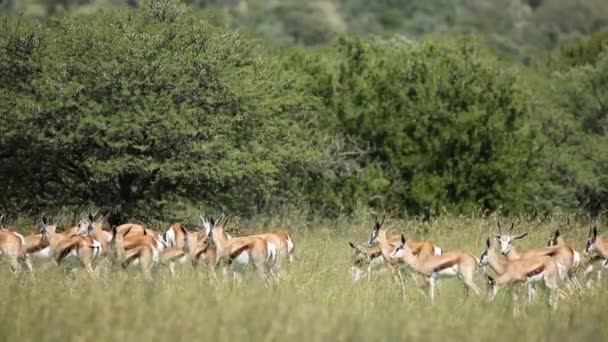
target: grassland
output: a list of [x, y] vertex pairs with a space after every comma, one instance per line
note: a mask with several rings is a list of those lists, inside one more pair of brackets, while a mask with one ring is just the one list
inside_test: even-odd
[[[222, 341], [300, 341], [367, 341], [422, 340], [427, 341], [462, 340], [523, 341], [556, 340], [599, 341], [608, 339], [608, 326], [604, 321], [608, 314], [606, 283], [581, 295], [561, 302], [557, 312], [549, 310], [543, 293], [536, 303], [514, 318], [508, 296], [504, 293], [492, 304], [484, 298], [466, 297], [458, 280], [442, 280], [440, 297], [433, 306], [408, 278], [408, 296], [403, 300], [390, 273], [379, 274], [369, 283], [351, 284], [348, 273], [351, 251], [346, 241], [364, 242], [368, 235], [372, 220], [342, 220], [306, 225], [302, 223], [291, 225], [297, 248], [297, 260], [286, 273], [282, 282], [269, 289], [265, 288], [252, 271], [238, 287], [227, 282], [219, 286], [210, 282], [204, 271], [182, 268], [174, 278], [165, 270], [160, 270], [149, 283], [135, 269], [113, 270], [102, 262], [98, 268], [98, 276], [93, 278], [81, 271], [45, 264], [36, 264], [37, 273], [13, 276], [3, 264], [0, 271], [0, 341], [180, 341], [185, 340]], [[392, 221], [389, 225], [415, 239], [431, 239], [446, 250], [468, 250], [479, 256], [485, 238], [495, 227], [495, 219], [443, 217], [429, 223]], [[564, 237], [582, 250], [586, 234], [586, 225], [575, 223], [565, 226], [565, 218], [557, 216], [545, 221], [516, 220], [516, 231], [530, 231], [530, 236], [518, 244], [519, 249], [545, 244], [551, 230], [559, 226]], [[242, 225], [253, 231], [263, 230], [262, 224]], [[480, 271], [476, 282], [483, 284], [484, 275]]]

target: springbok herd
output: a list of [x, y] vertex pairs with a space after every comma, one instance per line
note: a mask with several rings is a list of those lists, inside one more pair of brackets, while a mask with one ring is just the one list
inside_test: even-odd
[[[106, 231], [107, 216], [89, 214], [87, 219], [81, 220], [77, 225], [57, 233], [57, 224], [42, 218], [40, 233], [24, 236], [11, 227], [4, 226], [0, 215], [0, 257], [4, 258], [14, 273], [20, 273], [23, 264], [32, 272], [31, 258], [51, 259], [57, 266], [69, 255], [77, 257], [86, 271], [95, 275], [94, 265], [104, 256], [120, 266], [139, 265], [145, 277], [151, 278], [153, 270], [159, 266], [167, 266], [173, 275], [176, 264], [190, 263], [207, 265], [216, 280], [216, 269], [221, 268], [225, 273], [232, 272], [235, 279], [241, 279], [233, 265], [253, 265], [267, 287], [278, 279], [284, 264], [293, 262], [295, 245], [288, 231], [282, 230], [268, 233], [238, 237], [231, 237], [224, 229], [229, 220], [223, 217], [216, 219], [201, 215], [202, 229], [190, 230], [176, 222], [164, 232], [155, 231], [134, 223], [123, 224]], [[482, 292], [474, 280], [476, 272], [487, 265], [495, 276], [486, 275], [491, 301], [501, 288], [511, 288], [513, 300], [517, 302], [519, 284], [524, 284], [527, 290], [527, 303], [533, 302], [536, 294], [536, 285], [542, 283], [549, 292], [549, 304], [555, 308], [559, 299], [583, 288], [577, 278], [577, 270], [583, 270], [586, 287], [591, 287], [594, 280], [600, 281], [603, 268], [608, 268], [608, 237], [599, 237], [596, 226], [589, 230], [585, 251], [581, 254], [564, 241], [558, 229], [552, 234], [546, 246], [518, 252], [512, 243], [528, 234], [513, 235], [513, 223], [505, 234], [498, 222], [498, 233], [486, 239], [484, 248], [479, 258], [466, 251], [444, 251], [430, 241], [416, 242], [409, 240], [402, 234], [388, 234], [381, 222], [376, 218], [367, 246], [349, 244], [353, 251], [351, 269], [352, 281], [357, 283], [365, 273], [369, 282], [374, 271], [381, 268], [390, 270], [399, 285], [402, 295], [406, 295], [402, 270], [408, 269], [415, 280], [423, 279], [428, 286], [430, 300], [434, 301], [440, 278], [456, 277], [462, 281], [467, 294], [472, 291], [479, 296]]]
[[0, 215], [0, 255], [6, 259], [12, 271], [16, 273], [20, 272], [23, 264], [32, 272], [31, 258], [48, 258], [58, 265], [69, 255], [77, 256], [86, 271], [94, 275], [94, 262], [105, 254], [114, 264], [126, 267], [131, 264], [139, 265], [145, 276], [150, 279], [152, 271], [159, 265], [167, 266], [173, 275], [175, 268], [175, 264], [190, 261], [194, 265], [201, 263], [211, 267], [214, 276], [216, 267], [222, 267], [224, 271], [232, 269], [235, 278], [239, 279], [238, 273], [230, 265], [236, 264], [253, 265], [268, 286], [276, 277], [278, 272], [285, 261], [293, 262], [294, 243], [288, 231], [283, 231], [240, 237], [232, 237], [223, 230], [229, 220], [223, 217], [217, 220], [200, 215], [202, 230], [189, 231], [181, 224], [177, 223], [172, 225], [163, 233], [148, 229], [139, 224], [129, 223], [116, 226], [110, 231], [102, 229], [107, 222], [107, 218], [89, 214], [88, 219], [81, 220], [78, 224], [61, 232], [57, 232], [57, 223], [51, 223], [43, 216], [40, 233], [24, 236], [13, 229], [2, 225], [2, 219]]

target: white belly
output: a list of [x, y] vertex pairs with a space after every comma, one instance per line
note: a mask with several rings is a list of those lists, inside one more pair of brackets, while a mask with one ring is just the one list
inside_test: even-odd
[[33, 257], [38, 258], [50, 258], [50, 249], [48, 246], [38, 251], [31, 254]]
[[250, 258], [249, 253], [245, 251], [242, 251], [237, 257], [233, 259], [234, 262], [245, 265], [249, 264]]
[[446, 268], [436, 272], [434, 273], [438, 276], [436, 277], [453, 277], [458, 275], [458, 270], [459, 272], [458, 265], [453, 265], [453, 266]]
[[528, 277], [527, 282], [528, 283], [533, 283], [538, 282], [543, 280], [544, 276], [544, 272], [542, 272], [540, 273], [530, 277]]

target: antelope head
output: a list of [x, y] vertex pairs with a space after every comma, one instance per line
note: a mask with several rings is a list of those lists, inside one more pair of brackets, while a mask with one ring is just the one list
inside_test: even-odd
[[558, 238], [560, 237], [560, 233], [559, 229], [556, 229], [551, 235], [547, 243], [547, 246], [556, 246], [558, 243]]
[[524, 237], [528, 234], [527, 232], [517, 235], [511, 235], [514, 227], [514, 223], [512, 223], [509, 229], [507, 234], [503, 234], [500, 222], [498, 222], [499, 233], [494, 235], [499, 242], [501, 254], [506, 255], [511, 251], [512, 247], [512, 242], [516, 240], [520, 239]]
[[592, 254], [596, 253], [597, 248], [596, 243], [598, 231], [596, 226], [595, 225], [592, 229], [590, 228], [588, 235], [588, 239], [586, 243], [585, 254], [589, 256], [594, 255]]
[[376, 216], [374, 225], [372, 229], [368, 243], [368, 247], [371, 247], [375, 245], [378, 241], [378, 237], [380, 228], [382, 227], [385, 220], [384, 216], [381, 222], [379, 222]]

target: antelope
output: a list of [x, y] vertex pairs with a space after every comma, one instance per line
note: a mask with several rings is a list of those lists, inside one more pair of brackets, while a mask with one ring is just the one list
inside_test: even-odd
[[102, 227], [104, 222], [107, 218], [107, 215], [101, 218], [97, 218], [90, 214], [89, 213], [88, 221], [85, 220], [80, 222], [76, 231], [76, 234], [81, 235], [87, 235], [100, 243], [102, 248], [101, 248], [104, 253], [107, 253], [109, 250], [109, 245], [112, 238], [112, 233], [103, 229]]
[[150, 235], [132, 236], [132, 238], [127, 240], [127, 235], [131, 232], [131, 227], [127, 228], [124, 232], [118, 232], [117, 226], [112, 229], [112, 237], [109, 246], [114, 252], [115, 261], [124, 267], [128, 266], [131, 262], [137, 261], [141, 267], [145, 277], [150, 280], [152, 279], [151, 275], [152, 269], [159, 263], [159, 252], [156, 248], [155, 243], [146, 238], [140, 238], [143, 237], [151, 237]]
[[116, 227], [118, 233], [123, 233], [127, 230], [131, 231], [130, 232], [131, 236], [144, 234], [144, 231], [148, 235], [152, 236], [155, 240], [156, 247], [159, 251], [166, 247], [167, 244], [162, 234], [154, 230], [146, 228], [142, 224], [129, 223], [125, 223]]
[[248, 237], [257, 238], [261, 238], [277, 247], [277, 253], [276, 260], [274, 263], [277, 275], [279, 273], [283, 265], [285, 259], [287, 259], [290, 263], [293, 262], [293, 253], [294, 245], [288, 232], [286, 231], [279, 231], [271, 233], [256, 234], [247, 236]]
[[[405, 237], [401, 235], [401, 242], [399, 246], [392, 251], [390, 247], [386, 232], [382, 227], [384, 220], [381, 222], [376, 221], [370, 239], [370, 244], [377, 242], [384, 258], [388, 261], [401, 260], [406, 264], [415, 272], [425, 277], [429, 285], [429, 294], [432, 302], [435, 298], [435, 291], [439, 277], [444, 277], [459, 276], [465, 284], [465, 289], [471, 289], [479, 296], [479, 289], [472, 279], [477, 268], [477, 259], [469, 253], [465, 252], [451, 252], [443, 253], [439, 256], [433, 254], [427, 255], [415, 256], [408, 245]], [[401, 285], [403, 282], [399, 272], [397, 272], [400, 279]]]
[[[178, 223], [171, 225], [169, 229], [164, 233], [168, 248], [176, 247], [183, 248], [191, 261], [193, 266], [195, 266], [202, 261], [213, 267], [215, 264], [215, 249], [210, 247], [208, 238], [211, 232], [211, 225], [208, 219], [200, 215], [204, 230], [202, 231], [188, 231], [182, 224]], [[182, 262], [187, 258], [183, 258], [179, 260]]]
[[[575, 275], [575, 271], [581, 267], [582, 261], [581, 254], [571, 246], [565, 243], [560, 233], [559, 229], [556, 229], [551, 235], [547, 243], [547, 247], [559, 247], [564, 248], [570, 251], [570, 253], [567, 252], [563, 254], [566, 259], [566, 267], [569, 267], [568, 272], [569, 281], [574, 285], [576, 289], [580, 291], [582, 287]], [[561, 249], [556, 252], [560, 255]]]
[[[378, 245], [370, 246], [370, 242], [373, 244], [373, 240], [368, 243], [368, 247], [358, 246], [349, 241], [349, 245], [353, 250], [351, 270], [350, 272], [353, 283], [358, 282], [364, 272], [363, 269], [365, 266], [367, 275], [368, 283], [371, 279], [371, 275], [374, 269], [378, 268], [385, 264], [385, 260]], [[427, 241], [423, 242], [416, 242], [409, 240], [407, 243], [414, 255], [418, 256], [435, 255], [442, 255], [442, 249]], [[400, 234], [387, 234], [387, 238], [390, 246], [393, 250], [399, 246], [401, 242], [401, 238]], [[416, 272], [411, 275], [416, 276]]]
[[[25, 240], [22, 235], [13, 231], [0, 226], [2, 228], [0, 231], [0, 257], [4, 257], [7, 261], [12, 272], [18, 274], [21, 270], [21, 263], [25, 263], [27, 267], [31, 272], [32, 266], [25, 249]], [[0, 216], [0, 225], [2, 221], [3, 216]]]
[[94, 273], [92, 265], [93, 261], [101, 252], [101, 244], [97, 241], [87, 236], [76, 235], [76, 234], [67, 237], [56, 232], [56, 225], [49, 225], [46, 217], [42, 217], [43, 225], [41, 232], [44, 239], [49, 243], [51, 257], [58, 266], [64, 258], [71, 254], [75, 254], [79, 259], [88, 273]]
[[[391, 254], [401, 245], [401, 234], [393, 234], [389, 235], [386, 233], [386, 238], [388, 243], [385, 250], [380, 247], [382, 259], [388, 265], [392, 272], [394, 277], [399, 284], [402, 296], [405, 296], [405, 287], [403, 278], [401, 272], [401, 267], [404, 262], [402, 258], [391, 258]], [[408, 246], [414, 255], [418, 256], [439, 255], [443, 254], [442, 249], [429, 242], [419, 242], [407, 241]], [[377, 230], [384, 224], [384, 219], [379, 223], [377, 217], [368, 241], [368, 248], [378, 245]], [[371, 268], [368, 266], [368, 282], [371, 278]], [[412, 276], [415, 281], [417, 281], [418, 273], [414, 272]]]
[[[559, 285], [563, 276], [560, 275], [561, 271], [565, 273], [565, 268], [552, 258], [547, 256], [534, 256], [526, 259], [514, 260], [504, 260], [499, 257], [496, 251], [497, 243], [493, 240], [487, 237], [485, 247], [480, 256], [479, 266], [482, 267], [488, 265], [493, 269], [497, 276], [495, 279], [487, 275], [490, 287], [490, 300], [493, 301], [497, 293], [500, 288], [517, 283], [525, 283], [527, 287], [528, 297], [528, 304], [534, 300], [536, 291], [533, 285], [541, 280], [550, 292], [549, 303], [553, 308], [556, 305], [560, 289]], [[517, 303], [517, 294], [513, 290], [513, 302]]]
[[499, 233], [494, 235], [499, 240], [500, 248], [500, 252], [507, 257], [508, 261], [527, 259], [531, 257], [546, 256], [552, 257], [557, 262], [566, 269], [567, 272], [561, 273], [559, 274], [567, 278], [580, 263], [580, 254], [577, 253], [569, 247], [564, 245], [559, 245], [548, 247], [533, 248], [521, 253], [516, 250], [513, 245], [513, 241], [518, 240], [528, 235], [527, 231], [518, 235], [511, 235], [514, 225], [512, 222], [508, 234], [503, 234], [500, 223], [498, 222]]
[[350, 273], [353, 283], [357, 283], [361, 278], [365, 267], [368, 281], [368, 283], [371, 279], [371, 275], [373, 270], [380, 267], [385, 264], [385, 259], [383, 257], [379, 246], [367, 247], [359, 246], [349, 241], [349, 246], [354, 250], [351, 259], [351, 264]]
[[597, 226], [595, 226], [591, 229], [590, 227], [589, 231], [584, 254], [587, 265], [584, 272], [587, 287], [591, 287], [591, 276], [595, 271], [598, 283], [601, 281], [603, 269], [608, 268], [608, 237], [598, 236]]
[[229, 239], [226, 235], [224, 228], [228, 221], [226, 218], [222, 223], [222, 217], [216, 222], [211, 218], [209, 222], [211, 226], [210, 243], [215, 245], [217, 255], [215, 264], [223, 266], [226, 271], [226, 265], [230, 265], [234, 262], [244, 265], [253, 265], [263, 280], [266, 287], [270, 286], [272, 274], [272, 264], [275, 262], [277, 253], [277, 246], [270, 242], [258, 237], [234, 237]]

